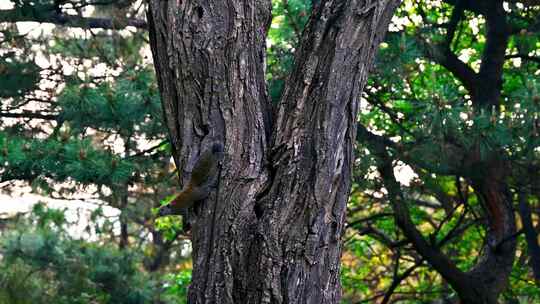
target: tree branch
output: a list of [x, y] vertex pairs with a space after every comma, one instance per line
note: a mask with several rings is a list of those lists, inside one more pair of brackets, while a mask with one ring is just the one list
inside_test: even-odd
[[403, 196], [399, 183], [395, 179], [393, 173], [392, 160], [388, 156], [386, 151], [373, 151], [376, 155], [380, 157], [382, 161], [378, 166], [379, 171], [386, 187], [392, 208], [394, 210], [396, 222], [406, 236], [413, 244], [416, 249], [426, 260], [431, 265], [459, 292], [468, 288], [467, 277], [464, 272], [457, 268], [456, 266], [438, 247], [430, 245], [414, 225], [410, 216], [406, 201]]
[[101, 18], [83, 17], [75, 15], [71, 15], [57, 12], [53, 10], [43, 11], [31, 10], [19, 8], [7, 10], [0, 10], [0, 23], [7, 22], [27, 22], [50, 23], [64, 26], [80, 28], [91, 28], [114, 29], [122, 29], [128, 26], [132, 26], [137, 28], [147, 30], [147, 25], [146, 21], [138, 19], [130, 19], [120, 20]]
[[480, 68], [478, 75], [480, 80], [476, 89], [476, 100], [472, 99], [478, 107], [488, 107], [500, 104], [500, 94], [502, 87], [502, 72], [509, 33], [506, 18], [506, 13], [503, 7], [502, 1], [492, 1], [483, 9], [483, 13], [486, 18], [486, 26], [487, 30], [485, 47], [482, 56]]
[[528, 249], [528, 254], [530, 258], [530, 264], [533, 271], [534, 278], [538, 282], [540, 282], [540, 246], [538, 243], [538, 234], [534, 228], [531, 215], [531, 210], [528, 202], [524, 193], [519, 193], [519, 212], [524, 231]]
[[445, 44], [446, 48], [450, 49], [450, 46], [455, 34], [455, 32], [459, 23], [463, 17], [464, 16], [464, 12], [463, 1], [456, 1], [456, 5], [454, 6], [450, 20], [447, 27], [447, 33], [446, 40]]
[[474, 70], [456, 56], [450, 49], [448, 45], [434, 45], [430, 44], [419, 37], [417, 37], [416, 41], [423, 50], [426, 56], [430, 59], [446, 68], [449, 71], [459, 80], [460, 80], [467, 90], [473, 95], [478, 82], [478, 76]]
[[446, 279], [458, 293], [466, 293], [470, 286], [469, 277], [463, 272], [435, 245], [430, 244], [416, 227], [412, 221], [407, 204], [400, 185], [395, 178], [392, 164], [393, 160], [389, 155], [382, 138], [370, 133], [365, 133], [367, 130], [359, 125], [358, 130], [363, 129], [365, 137], [372, 139], [368, 143], [373, 154], [379, 158], [379, 163], [377, 166], [383, 180], [384, 185], [388, 192], [388, 197], [393, 210], [396, 222], [407, 238], [414, 246], [418, 253]]
[[13, 118], [23, 118], [38, 119], [53, 120], [57, 120], [59, 116], [60, 115], [54, 114], [45, 114], [37, 112], [25, 111], [19, 113], [1, 112], [0, 113], [0, 117]]
[[381, 303], [381, 304], [385, 303], [383, 304], [389, 303], [391, 297], [397, 287], [399, 287], [400, 283], [410, 275], [411, 275], [414, 270], [420, 266], [421, 266], [424, 261], [420, 260], [405, 270], [402, 274], [398, 275], [396, 274], [393, 278], [392, 282], [390, 286], [385, 293], [385, 295]]

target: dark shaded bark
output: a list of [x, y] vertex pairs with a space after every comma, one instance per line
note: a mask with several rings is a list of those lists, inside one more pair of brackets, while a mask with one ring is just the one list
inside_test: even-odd
[[480, 81], [472, 92], [473, 98], [473, 102], [476, 102], [477, 106], [489, 109], [495, 106], [497, 110], [500, 103], [500, 97], [502, 86], [502, 73], [509, 33], [509, 29], [506, 20], [506, 14], [503, 7], [503, 1], [487, 1], [480, 1], [484, 4], [481, 10], [486, 19], [486, 34], [487, 38], [482, 56], [480, 68], [478, 75]]
[[213, 141], [224, 142], [225, 156], [217, 191], [191, 211], [194, 270], [188, 298], [189, 303], [338, 303], [340, 298], [339, 269], [346, 203], [349, 193], [358, 99], [374, 57], [398, 1], [392, 0], [366, 3], [362, 1], [324, 1], [317, 5], [304, 33], [297, 53], [296, 66], [288, 80], [274, 121], [264, 79], [266, 33], [270, 20], [270, 1], [150, 1], [149, 22], [151, 44], [168, 127], [176, 161], [182, 178], [186, 178], [198, 153]]
[[535, 228], [534, 229], [531, 213], [531, 209], [527, 200], [526, 194], [520, 192], [519, 197], [519, 212], [527, 245], [528, 252], [529, 258], [529, 262], [533, 271], [533, 275], [536, 281], [537, 285], [540, 284], [540, 246], [538, 243], [538, 234]]
[[[508, 187], [508, 179], [510, 166], [507, 154], [503, 149], [493, 149], [482, 156], [479, 148], [475, 148], [466, 155], [469, 160], [466, 171], [474, 189], [484, 209], [488, 221], [485, 238], [486, 244], [479, 262], [468, 274], [475, 282], [474, 288], [482, 292], [482, 296], [472, 303], [497, 303], [498, 296], [508, 285], [508, 281], [515, 255], [516, 247], [516, 230], [512, 196]], [[477, 3], [480, 7], [480, 12], [486, 17], [486, 42], [478, 75], [478, 84], [475, 91], [471, 92], [473, 105], [478, 113], [482, 111], [498, 111], [501, 103], [501, 96], [503, 67], [509, 33], [502, 1], [482, 1]]]
[[128, 199], [127, 184], [122, 189], [118, 191], [121, 195], [119, 203], [119, 208], [121, 211], [119, 218], [120, 228], [119, 245], [119, 249], [123, 249], [127, 247], [129, 243], [128, 222], [129, 217], [127, 213]]
[[473, 301], [465, 303], [498, 303], [497, 298], [507, 287], [515, 256], [516, 246], [516, 233], [515, 218], [512, 203], [512, 197], [509, 191], [506, 180], [508, 173], [504, 166], [506, 161], [488, 161], [483, 169], [483, 177], [472, 177], [472, 184], [478, 197], [484, 208], [487, 217], [486, 246], [482, 249], [482, 254], [476, 266], [466, 274], [472, 278], [474, 283], [473, 288], [483, 297], [478, 297]]
[[266, 33], [270, 20], [270, 1], [259, 1], [249, 4], [238, 1], [223, 2], [219, 1], [155, 1], [150, 3], [149, 19], [152, 49], [168, 128], [175, 158], [181, 177], [186, 178], [199, 152], [212, 142], [219, 141], [224, 143], [225, 151], [222, 173], [218, 183], [218, 190], [192, 211], [193, 275], [188, 298], [190, 303], [233, 303], [253, 274], [247, 273], [248, 251], [253, 235], [255, 219], [253, 208], [256, 194], [268, 178], [264, 161], [270, 127], [269, 115], [270, 101], [266, 95], [264, 73], [265, 52], [264, 48]]
[[[271, 302], [316, 303], [336, 303], [340, 296], [338, 275], [341, 251], [340, 241], [343, 230], [346, 202], [349, 195], [351, 167], [353, 156], [352, 145], [355, 140], [357, 97], [361, 91], [380, 40], [390, 18], [393, 7], [363, 7], [356, 1], [330, 2], [320, 8], [310, 20], [304, 33], [301, 46], [297, 53], [296, 66], [286, 84], [277, 115], [270, 157], [272, 183], [257, 205], [260, 214], [259, 239], [260, 252], [256, 252], [261, 266], [255, 269], [266, 272], [260, 284], [266, 287], [262, 292]], [[289, 282], [301, 282], [296, 285]], [[276, 264], [277, 259], [283, 263]]]

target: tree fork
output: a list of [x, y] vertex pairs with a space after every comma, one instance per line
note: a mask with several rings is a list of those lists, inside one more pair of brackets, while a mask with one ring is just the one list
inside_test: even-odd
[[151, 44], [165, 115], [176, 162], [181, 177], [186, 178], [198, 152], [215, 140], [225, 143], [225, 154], [219, 188], [191, 214], [193, 243], [193, 275], [188, 297], [189, 303], [338, 303], [340, 297], [339, 268], [345, 208], [349, 193], [358, 98], [367, 78], [368, 72], [398, 1], [322, 1], [314, 9], [298, 48], [295, 67], [288, 80], [274, 121], [266, 91], [265, 74], [265, 50], [266, 36], [271, 16], [270, 1], [157, 1], [150, 1], [148, 18]]

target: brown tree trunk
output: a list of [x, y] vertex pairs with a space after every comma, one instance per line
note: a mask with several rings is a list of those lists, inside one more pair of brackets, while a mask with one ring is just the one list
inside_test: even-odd
[[358, 99], [374, 57], [398, 1], [386, 0], [369, 2], [353, 0], [321, 1], [314, 9], [297, 51], [296, 66], [288, 80], [274, 119], [266, 92], [265, 75], [265, 42], [270, 16], [270, 0], [239, 1], [167, 1], [150, 1], [149, 22], [151, 44], [168, 128], [180, 174], [185, 180], [198, 153], [213, 141], [224, 142], [225, 156], [217, 189], [207, 200], [197, 205], [191, 213], [194, 269], [188, 299], [190, 303], [338, 303], [340, 298], [339, 270], [345, 207], [349, 193]]

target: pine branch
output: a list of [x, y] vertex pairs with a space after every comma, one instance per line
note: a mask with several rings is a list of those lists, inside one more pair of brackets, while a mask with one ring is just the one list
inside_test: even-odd
[[135, 19], [131, 19], [119, 20], [103, 18], [82, 17], [77, 15], [71, 15], [62, 13], [52, 10], [45, 11], [31, 10], [19, 8], [7, 10], [0, 10], [0, 23], [11, 22], [27, 22], [50, 23], [64, 26], [80, 28], [91, 28], [114, 29], [122, 29], [128, 26], [132, 26], [137, 28], [147, 30], [147, 24], [145, 20]]
[[23, 118], [38, 119], [53, 120], [57, 120], [59, 116], [55, 114], [45, 114], [37, 112], [25, 111], [19, 113], [1, 112], [0, 113], [0, 117], [13, 118]]

